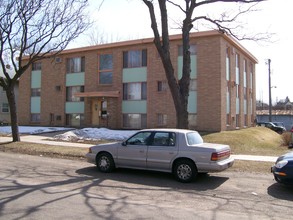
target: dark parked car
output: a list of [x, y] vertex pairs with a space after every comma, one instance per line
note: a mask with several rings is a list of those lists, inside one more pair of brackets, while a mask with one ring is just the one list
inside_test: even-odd
[[270, 122], [258, 122], [257, 125], [260, 126], [266, 127], [280, 134], [281, 134], [287, 130], [282, 126], [276, 126], [274, 123]]
[[293, 185], [293, 150], [292, 152], [285, 154], [279, 157], [274, 165], [273, 167], [272, 165], [271, 172], [273, 173], [275, 180], [279, 183], [288, 184]]
[[281, 127], [285, 130], [283, 131], [286, 131], [286, 129], [283, 122], [272, 122], [275, 126]]

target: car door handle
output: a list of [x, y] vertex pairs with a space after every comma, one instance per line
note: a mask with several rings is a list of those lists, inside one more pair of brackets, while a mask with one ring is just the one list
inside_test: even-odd
[[143, 153], [144, 153], [144, 150], [141, 150], [138, 152]]
[[174, 154], [174, 152], [169, 152], [169, 154]]

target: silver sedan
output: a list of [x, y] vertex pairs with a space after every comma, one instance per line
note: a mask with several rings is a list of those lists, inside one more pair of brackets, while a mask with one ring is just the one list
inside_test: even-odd
[[235, 161], [230, 156], [230, 148], [228, 145], [204, 143], [202, 138], [196, 131], [179, 129], [145, 129], [138, 132], [123, 142], [119, 142], [97, 145], [89, 148], [89, 151], [86, 155], [87, 161], [97, 165], [99, 171], [107, 173], [113, 171], [114, 168], [129, 168], [167, 172], [173, 173], [176, 179], [181, 182], [190, 182], [195, 179], [198, 173], [219, 172], [224, 170], [232, 166]]

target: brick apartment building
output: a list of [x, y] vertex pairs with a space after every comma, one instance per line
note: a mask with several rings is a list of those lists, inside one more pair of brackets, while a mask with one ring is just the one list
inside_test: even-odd
[[[106, 127], [114, 129], [134, 129], [160, 127], [176, 127], [176, 114], [160, 58], [153, 43], [153, 39], [149, 38], [66, 50], [53, 59], [49, 58], [33, 65], [21, 78], [19, 84], [19, 101], [18, 106], [19, 124], [24, 125], [57, 126], [95, 127]], [[234, 39], [217, 31], [196, 32], [190, 35], [191, 50], [191, 80], [188, 110], [190, 128], [202, 131], [220, 131], [248, 127], [252, 125], [255, 118], [255, 66], [257, 59]], [[182, 56], [181, 35], [174, 35], [169, 38], [172, 61], [179, 78], [181, 76], [182, 62]]]

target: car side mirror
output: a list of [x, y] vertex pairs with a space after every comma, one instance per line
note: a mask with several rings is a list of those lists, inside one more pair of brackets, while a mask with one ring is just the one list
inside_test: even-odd
[[127, 146], [127, 144], [125, 140], [123, 143], [122, 141], [122, 146]]

